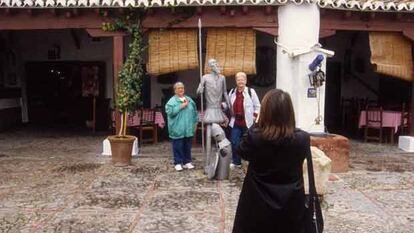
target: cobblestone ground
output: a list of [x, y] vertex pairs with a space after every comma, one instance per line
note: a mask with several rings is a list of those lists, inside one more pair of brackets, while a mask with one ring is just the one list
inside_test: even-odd
[[[170, 157], [170, 144], [144, 145], [140, 157], [133, 159], [133, 166], [120, 168], [111, 166], [109, 158], [97, 155], [102, 151], [101, 144], [105, 136], [74, 132], [63, 133], [58, 130], [41, 131], [30, 128], [0, 134], [0, 232], [139, 232], [152, 233], [175, 232], [214, 233], [231, 232], [238, 197], [244, 174], [242, 170], [233, 170], [229, 181], [210, 181], [201, 173], [202, 159], [200, 148], [193, 148], [195, 170], [179, 172], [173, 170]], [[323, 201], [326, 233], [414, 233], [414, 155], [400, 152], [396, 147], [352, 142], [351, 172], [331, 176], [332, 180], [329, 184], [329, 190]]]

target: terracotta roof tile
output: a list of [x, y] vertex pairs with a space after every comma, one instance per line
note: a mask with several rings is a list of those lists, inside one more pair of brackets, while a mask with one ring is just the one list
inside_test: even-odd
[[0, 0], [0, 8], [76, 8], [99, 7], [158, 7], [181, 6], [203, 6], [226, 5], [284, 5], [290, 3], [300, 4], [307, 3], [317, 3], [321, 8], [340, 9], [360, 11], [389, 11], [410, 12], [414, 12], [414, 0]]

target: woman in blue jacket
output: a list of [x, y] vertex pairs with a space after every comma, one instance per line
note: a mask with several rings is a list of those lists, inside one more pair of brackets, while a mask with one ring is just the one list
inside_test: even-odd
[[180, 171], [184, 168], [189, 169], [193, 169], [191, 154], [192, 140], [198, 120], [198, 115], [195, 102], [189, 97], [184, 94], [184, 85], [182, 82], [178, 82], [173, 85], [175, 94], [167, 103], [165, 107], [168, 121], [168, 126], [169, 136], [172, 140], [172, 144], [174, 160], [174, 166], [175, 170]]

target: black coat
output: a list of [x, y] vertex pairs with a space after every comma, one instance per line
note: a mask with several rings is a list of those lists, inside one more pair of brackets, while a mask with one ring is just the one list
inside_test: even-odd
[[302, 165], [307, 153], [310, 153], [310, 139], [309, 134], [301, 130], [296, 130], [292, 139], [283, 139], [276, 141], [271, 141], [261, 138], [259, 131], [255, 126], [249, 129], [248, 133], [242, 140], [238, 148], [238, 154], [244, 159], [249, 161], [249, 165], [240, 196], [233, 228], [233, 233], [304, 233], [304, 220], [305, 202]]

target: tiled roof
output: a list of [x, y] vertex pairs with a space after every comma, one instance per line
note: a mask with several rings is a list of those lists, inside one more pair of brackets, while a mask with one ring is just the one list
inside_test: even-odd
[[410, 12], [414, 12], [414, 0], [0, 0], [0, 7], [3, 8], [74, 8], [101, 7], [158, 7], [181, 6], [213, 6], [218, 5], [222, 6], [247, 5], [284, 5], [291, 2], [299, 5], [306, 2], [316, 2], [321, 8], [342, 9], [361, 11], [389, 11]]

